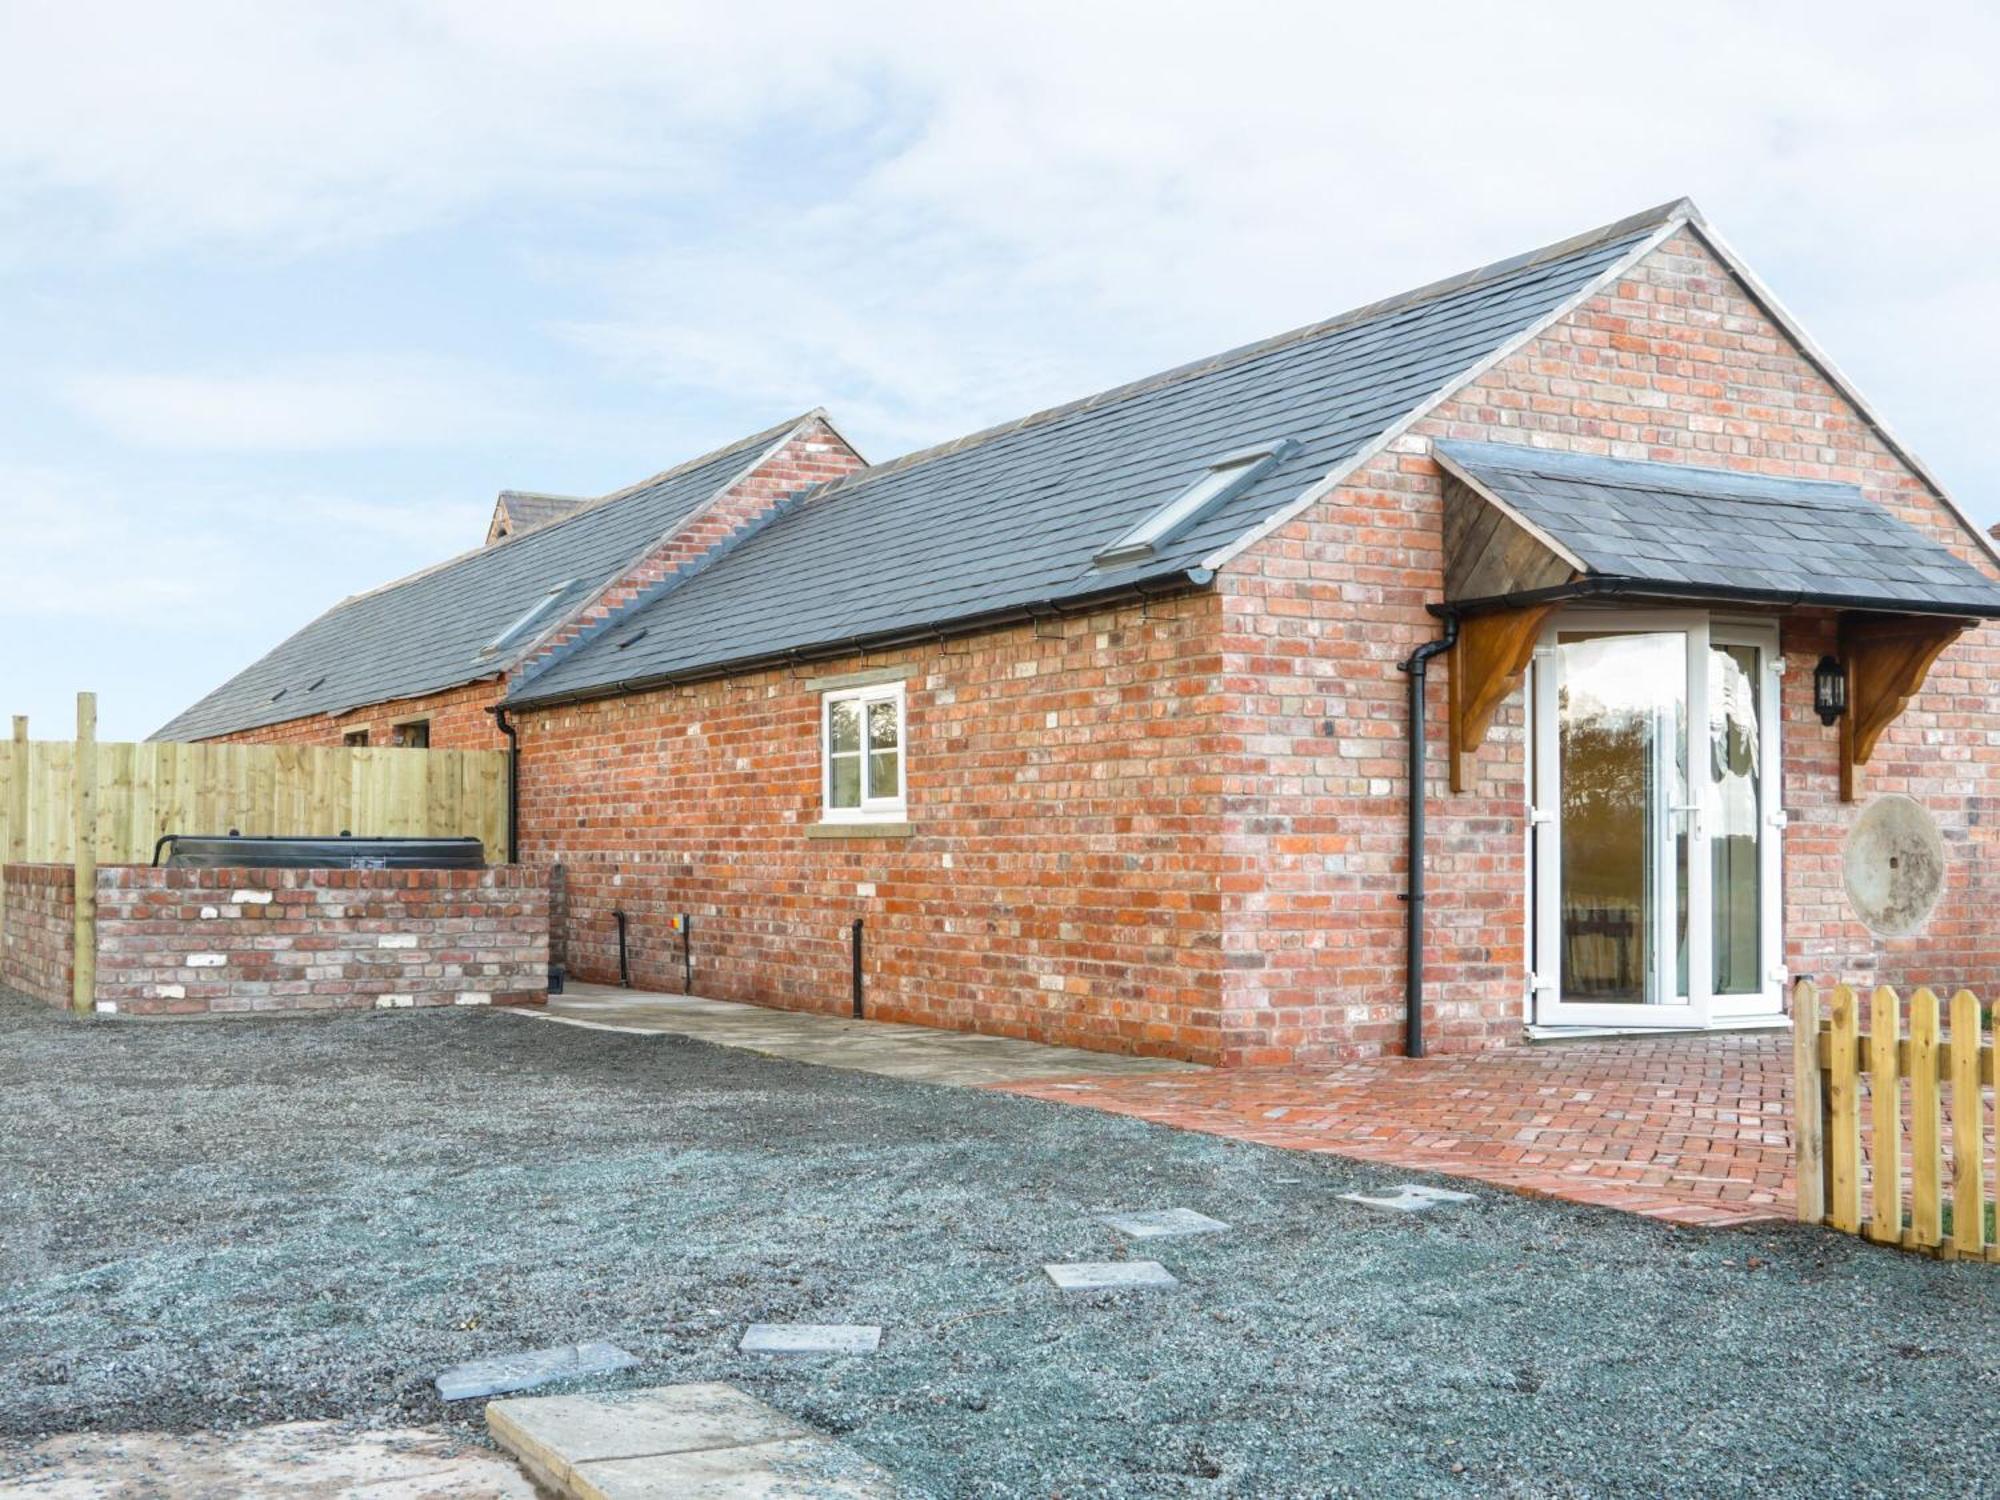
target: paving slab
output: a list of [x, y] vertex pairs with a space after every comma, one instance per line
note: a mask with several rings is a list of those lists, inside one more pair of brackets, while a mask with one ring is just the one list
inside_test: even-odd
[[1226, 1232], [1232, 1227], [1227, 1223], [1186, 1208], [1098, 1214], [1099, 1221], [1131, 1238], [1142, 1239]]
[[875, 1352], [880, 1345], [881, 1327], [874, 1325], [759, 1324], [750, 1325], [739, 1344], [741, 1352], [786, 1355], [822, 1354], [858, 1354]]
[[1436, 1208], [1475, 1201], [1475, 1195], [1446, 1189], [1406, 1183], [1398, 1185], [1387, 1194], [1379, 1195], [1352, 1193], [1339, 1195], [1342, 1201], [1349, 1201], [1382, 1210], [1407, 1213], [1428, 1211]]
[[574, 1494], [581, 1500], [876, 1500], [896, 1494], [891, 1476], [844, 1445], [829, 1439], [818, 1437], [628, 1459], [589, 1462], [578, 1465]]
[[65, 1434], [34, 1445], [28, 1477], [0, 1485], [0, 1492], [30, 1500], [231, 1500], [248, 1495], [289, 1500], [537, 1500], [534, 1485], [512, 1462], [455, 1436], [424, 1429], [360, 1430], [334, 1421], [288, 1423], [236, 1431], [181, 1434], [150, 1432]]
[[510, 1008], [506, 1013], [525, 1019], [641, 1034], [675, 1034], [804, 1063], [914, 1080], [982, 1088], [1086, 1075], [1096, 1078], [1209, 1072], [1205, 1067], [1173, 1060], [1105, 1054], [983, 1034], [825, 1014], [779, 1010], [761, 1006], [591, 984], [573, 984], [543, 1007]]
[[614, 1345], [602, 1342], [585, 1343], [514, 1352], [451, 1367], [437, 1376], [436, 1385], [444, 1401], [471, 1399], [530, 1389], [559, 1380], [611, 1373], [637, 1365], [636, 1357]]
[[740, 1497], [893, 1495], [890, 1476], [851, 1450], [726, 1383], [701, 1383], [597, 1394], [517, 1398], [489, 1403], [486, 1416], [492, 1438], [517, 1457], [532, 1476], [559, 1496], [607, 1500], [736, 1500]]
[[1178, 1280], [1158, 1261], [1130, 1261], [1050, 1264], [1044, 1266], [1045, 1273], [1058, 1288], [1066, 1292], [1163, 1288], [1178, 1285]]

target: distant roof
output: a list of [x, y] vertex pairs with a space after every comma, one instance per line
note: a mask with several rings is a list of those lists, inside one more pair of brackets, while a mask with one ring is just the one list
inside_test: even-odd
[[[1286, 508], [1317, 482], [1544, 321], [1689, 211], [1678, 202], [1577, 238], [1352, 313], [830, 482], [774, 516], [724, 555], [673, 577], [590, 638], [514, 682], [511, 702], [581, 697], [794, 657], [828, 655], [1126, 593], [1205, 582], [1204, 558]], [[1220, 459], [1285, 440], [1296, 446], [1140, 562], [1100, 568], [1096, 554], [1197, 483]]]
[[[1843, 608], [2000, 617], [2000, 585], [1848, 484], [1761, 477], [1720, 469], [1612, 459], [1519, 445], [1439, 441], [1432, 444], [1433, 455], [1576, 569], [1593, 593], [1635, 592], [1654, 597], [1733, 598], [1756, 602], [1808, 602]], [[1604, 587], [1615, 582], [1645, 586], [1629, 590]], [[1469, 608], [1489, 600], [1453, 600]]]
[[[802, 417], [746, 438], [591, 502], [548, 524], [511, 536], [340, 603], [155, 732], [154, 739], [198, 739], [435, 691], [502, 673], [538, 637], [808, 419]], [[496, 651], [486, 649], [561, 585], [564, 596]]]
[[[513, 490], [502, 490], [497, 497], [492, 525], [489, 530], [489, 542], [541, 526], [570, 514], [590, 502], [588, 497], [569, 496]], [[503, 517], [506, 523], [505, 531], [500, 527]]]

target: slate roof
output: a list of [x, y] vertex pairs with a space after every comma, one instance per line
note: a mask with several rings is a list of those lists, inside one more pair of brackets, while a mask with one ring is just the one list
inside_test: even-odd
[[503, 489], [496, 499], [496, 522], [500, 514], [504, 514], [510, 526], [510, 535], [541, 526], [572, 513], [590, 502], [588, 497], [568, 496]]
[[[159, 729], [154, 739], [190, 740], [442, 690], [503, 672], [549, 626], [633, 561], [808, 418], [799, 418], [746, 438], [585, 505], [564, 519], [501, 540], [340, 603]], [[569, 584], [557, 606], [502, 651], [487, 653], [485, 648], [557, 585]]]
[[1433, 455], [1570, 557], [1600, 594], [1609, 581], [1633, 581], [1655, 596], [1813, 602], [1849, 608], [2000, 618], [2000, 584], [1869, 500], [1854, 485], [1758, 477], [1725, 470], [1612, 459], [1515, 445], [1436, 441]]
[[[724, 555], [676, 576], [595, 634], [515, 680], [509, 702], [548, 701], [914, 638], [1108, 596], [1205, 582], [1202, 560], [1298, 498], [1309, 486], [1556, 310], [1687, 208], [1675, 203], [1552, 248], [831, 482], [774, 516]], [[1194, 484], [1221, 457], [1283, 438], [1297, 444], [1290, 454], [1143, 562], [1109, 570], [1094, 566], [1093, 555]]]

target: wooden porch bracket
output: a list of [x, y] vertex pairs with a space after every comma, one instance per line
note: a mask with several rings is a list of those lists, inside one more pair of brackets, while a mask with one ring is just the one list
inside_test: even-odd
[[1462, 792], [1472, 783], [1471, 757], [1483, 742], [1496, 709], [1516, 689], [1532, 659], [1544, 622], [1557, 606], [1552, 604], [1468, 616], [1461, 621], [1458, 638], [1450, 653], [1448, 680], [1448, 719], [1451, 791]]
[[1839, 654], [1847, 676], [1848, 704], [1840, 722], [1840, 799], [1846, 803], [1856, 799], [1859, 767], [1867, 763], [1883, 731], [1903, 712], [1921, 688], [1935, 660], [1974, 622], [1944, 617], [1845, 615], [1839, 625]]

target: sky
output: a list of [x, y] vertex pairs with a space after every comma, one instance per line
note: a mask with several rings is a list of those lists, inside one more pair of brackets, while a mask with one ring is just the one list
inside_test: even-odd
[[1365, 6], [1166, 3], [742, 5], [476, 0], [316, 3], [0, 3], [0, 672], [0, 714], [28, 713], [37, 737], [68, 737], [78, 688], [97, 692], [102, 738], [139, 738], [340, 598], [479, 543], [500, 488], [599, 494], [818, 405], [878, 460], [1369, 302], [1688, 194], [1972, 515], [2000, 522], [1999, 401], [2000, 7], [1746, 4]]

